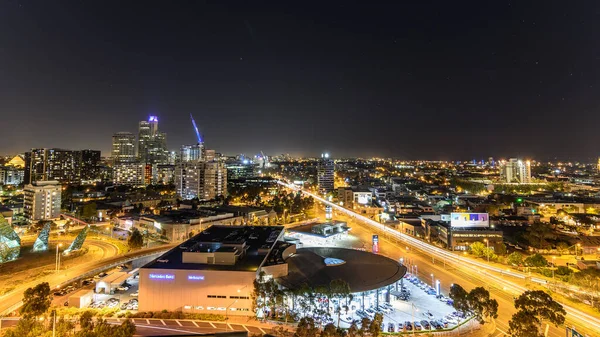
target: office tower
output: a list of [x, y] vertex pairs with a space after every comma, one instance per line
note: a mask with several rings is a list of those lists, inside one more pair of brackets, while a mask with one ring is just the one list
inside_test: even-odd
[[322, 194], [331, 193], [334, 189], [334, 161], [330, 158], [328, 153], [321, 154], [321, 159], [318, 166], [318, 180], [319, 192]]
[[26, 185], [24, 191], [24, 209], [25, 217], [30, 221], [54, 219], [59, 217], [61, 208], [61, 186], [58, 181], [36, 181], [31, 184]]
[[97, 150], [93, 150], [85, 149], [87, 150], [76, 151], [78, 159], [79, 172], [80, 180], [88, 182], [99, 179], [99, 166], [101, 158], [101, 152]]
[[33, 149], [25, 154], [25, 162], [24, 183], [29, 184], [35, 181], [42, 181], [55, 180], [65, 184], [78, 183], [80, 180], [78, 168], [78, 159], [75, 151], [53, 148], [51, 149]]
[[142, 163], [153, 164], [167, 164], [168, 162], [167, 137], [166, 133], [158, 131], [158, 120], [157, 116], [150, 116], [148, 121], [139, 121], [138, 138], [138, 158]]
[[145, 180], [146, 165], [138, 162], [132, 162], [130, 163], [118, 163], [113, 166], [113, 183], [117, 185], [146, 186]]
[[114, 164], [123, 163], [130, 163], [136, 161], [135, 148], [135, 137], [132, 133], [128, 132], [117, 132], [112, 137], [112, 156]]
[[531, 183], [531, 165], [530, 161], [523, 161], [515, 158], [511, 158], [507, 161], [501, 162], [500, 167], [500, 173], [502, 181], [508, 183]]
[[255, 175], [255, 166], [253, 163], [246, 161], [231, 163], [226, 165], [227, 173], [227, 179], [230, 180], [245, 179], [257, 176]]

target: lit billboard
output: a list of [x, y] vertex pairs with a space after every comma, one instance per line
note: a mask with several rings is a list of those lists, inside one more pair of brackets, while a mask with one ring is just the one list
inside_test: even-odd
[[451, 217], [450, 221], [451, 227], [489, 227], [489, 213], [451, 213]]

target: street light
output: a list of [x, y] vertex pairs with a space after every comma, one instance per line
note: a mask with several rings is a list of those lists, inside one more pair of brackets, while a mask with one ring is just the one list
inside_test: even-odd
[[60, 269], [60, 260], [59, 247], [62, 247], [63, 244], [61, 243], [56, 246], [56, 250], [55, 267], [55, 271], [57, 274]]
[[484, 243], [485, 241], [487, 246], [486, 252], [488, 263], [490, 262], [490, 258], [489, 245], [489, 241], [486, 237], [486, 239], [484, 239]]
[[434, 274], [432, 273], [431, 272], [432, 284], [432, 288], [435, 288], [434, 278]]
[[552, 258], [553, 262], [552, 275], [553, 282], [554, 280], [554, 273], [556, 268], [556, 264], [555, 262], [556, 258], [554, 255]]
[[[228, 307], [227, 305], [226, 312], [226, 320], [227, 322], [228, 318], [228, 312], [230, 307], [238, 301], [239, 300], [234, 300], [234, 302], [232, 302]], [[228, 328], [229, 326], [229, 324], [226, 322], [227, 325]]]

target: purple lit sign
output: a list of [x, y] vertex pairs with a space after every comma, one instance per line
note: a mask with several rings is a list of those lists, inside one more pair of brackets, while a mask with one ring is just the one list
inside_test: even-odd
[[204, 280], [204, 276], [200, 275], [188, 275], [188, 277], [187, 277], [189, 281], [200, 281]]
[[158, 120], [157, 116], [149, 116], [149, 122], [158, 122]]
[[175, 275], [171, 274], [156, 274], [152, 273], [148, 275], [150, 279], [169, 280], [173, 280], [175, 279]]

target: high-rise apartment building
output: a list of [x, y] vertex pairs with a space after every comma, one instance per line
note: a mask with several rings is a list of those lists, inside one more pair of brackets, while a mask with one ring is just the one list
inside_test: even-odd
[[54, 219], [59, 217], [61, 208], [61, 186], [58, 181], [37, 181], [30, 184], [26, 185], [24, 191], [24, 209], [25, 217], [30, 221]]
[[158, 129], [158, 120], [157, 116], [150, 116], [148, 121], [139, 121], [138, 138], [138, 158], [142, 163], [153, 164], [168, 164], [169, 158], [169, 153], [167, 149], [167, 137], [166, 133], [160, 132]]
[[24, 171], [23, 169], [11, 166], [0, 166], [0, 184], [7, 185], [18, 185], [22, 183], [24, 178]]
[[219, 196], [227, 196], [227, 170], [224, 163], [216, 161], [209, 162], [203, 161], [198, 162], [181, 162], [176, 166], [175, 173], [175, 180], [177, 192], [182, 198], [187, 199], [199, 198], [201, 200], [209, 200], [214, 199]]
[[135, 144], [135, 137], [132, 133], [128, 132], [117, 132], [112, 137], [112, 157], [115, 164], [122, 163], [130, 163], [136, 161]]
[[523, 161], [515, 158], [511, 158], [507, 161], [502, 161], [500, 164], [500, 174], [502, 182], [511, 183], [531, 183], [531, 161]]
[[78, 156], [75, 151], [53, 148], [51, 149], [33, 149], [29, 152], [25, 152], [25, 162], [24, 183], [29, 184], [35, 181], [43, 181], [56, 180], [61, 183], [68, 184], [80, 182]]
[[201, 161], [205, 161], [206, 157], [205, 149], [203, 143], [200, 143], [192, 145], [185, 145], [181, 147], [180, 158], [181, 162]]
[[99, 167], [101, 159], [101, 151], [85, 149], [86, 150], [76, 151], [78, 164], [79, 174], [80, 180], [88, 182], [100, 179], [100, 172]]
[[334, 161], [330, 157], [328, 153], [323, 153], [318, 165], [318, 182], [319, 192], [322, 194], [331, 193], [334, 189]]

